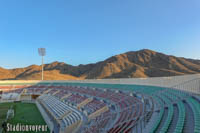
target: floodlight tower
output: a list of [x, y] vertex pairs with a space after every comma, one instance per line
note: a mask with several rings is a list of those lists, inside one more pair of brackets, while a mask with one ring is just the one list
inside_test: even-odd
[[38, 48], [38, 52], [39, 54], [42, 58], [42, 81], [44, 79], [43, 76], [43, 69], [44, 71], [43, 67], [44, 61], [44, 57], [46, 54], [46, 49], [44, 48]]

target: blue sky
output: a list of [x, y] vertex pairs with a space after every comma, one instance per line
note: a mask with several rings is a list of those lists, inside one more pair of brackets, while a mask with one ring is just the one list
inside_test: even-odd
[[173, 55], [191, 58], [200, 59], [200, 0], [0, 0], [0, 66], [6, 68], [24, 67], [33, 64], [40, 64], [40, 58], [37, 53], [37, 47], [47, 47], [47, 55], [44, 62], [48, 63], [56, 61], [62, 61], [66, 63], [74, 65], [92, 63], [105, 59], [113, 55], [129, 51], [134, 51], [145, 48]]

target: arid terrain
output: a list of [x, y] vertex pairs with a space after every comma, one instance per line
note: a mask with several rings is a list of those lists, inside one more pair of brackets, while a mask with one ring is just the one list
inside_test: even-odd
[[[172, 56], [146, 49], [138, 51], [132, 51], [117, 55], [96, 63], [83, 65], [75, 66], [61, 62], [55, 62], [48, 64], [44, 64], [44, 80], [63, 80], [84, 79], [90, 79], [113, 78], [127, 78], [136, 77], [134, 78], [143, 77], [148, 77], [169, 76], [200, 73], [200, 60], [196, 60], [178, 57]], [[9, 69], [5, 69], [0, 67], [0, 79], [3, 80], [17, 79], [22, 80], [20, 79], [27, 80], [39, 80], [41, 76], [41, 67], [37, 65], [33, 65], [23, 68]]]

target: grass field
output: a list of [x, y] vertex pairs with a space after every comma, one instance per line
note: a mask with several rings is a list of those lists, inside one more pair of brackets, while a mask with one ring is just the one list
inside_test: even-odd
[[[3, 103], [1, 104], [0, 105], [0, 111], [2, 115], [0, 115], [0, 120], [5, 120], [7, 111], [12, 105], [14, 108], [15, 113], [14, 118], [11, 119], [7, 122], [13, 125], [15, 125], [19, 123], [25, 125], [46, 125], [46, 124], [38, 109], [36, 105], [31, 103]], [[2, 113], [1, 111], [2, 110], [6, 113]], [[47, 132], [48, 133], [49, 133], [49, 131]], [[12, 133], [14, 132], [9, 132]], [[45, 132], [41, 132], [44, 133], [45, 133]], [[38, 131], [37, 133], [39, 133]]]
[[0, 106], [0, 128], [2, 124], [2, 123], [6, 118], [8, 109], [10, 108], [11, 104], [12, 103], [6, 104], [8, 103], [1, 103]]

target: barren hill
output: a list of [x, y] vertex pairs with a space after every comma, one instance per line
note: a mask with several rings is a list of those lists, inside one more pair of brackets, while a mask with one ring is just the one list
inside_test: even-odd
[[[44, 80], [59, 80], [80, 79], [86, 79], [109, 78], [119, 78], [142, 77], [149, 77], [166, 76], [170, 76], [187, 74], [191, 74], [200, 73], [200, 60], [195, 60], [172, 56], [157, 52], [145, 49], [138, 51], [132, 51], [111, 57], [103, 61], [92, 64], [74, 66], [60, 62], [54, 62], [50, 64], [44, 64]], [[37, 65], [31, 65], [31, 66], [23, 68], [12, 69], [8, 69], [0, 68], [0, 79], [40, 79], [41, 75], [41, 67]]]

